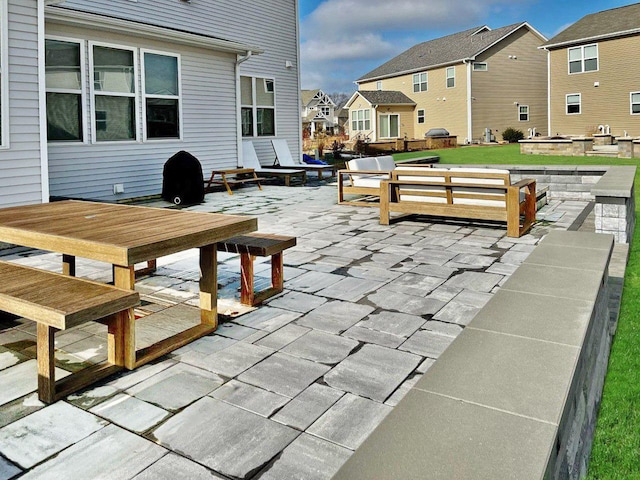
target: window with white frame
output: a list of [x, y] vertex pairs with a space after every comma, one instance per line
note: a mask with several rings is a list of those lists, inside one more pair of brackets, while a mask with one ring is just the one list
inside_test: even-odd
[[420, 124], [424, 124], [425, 122], [425, 111], [424, 109], [421, 109], [417, 110], [417, 123]]
[[246, 137], [251, 136], [272, 136], [276, 135], [275, 128], [275, 84], [273, 79], [255, 77], [241, 76], [240, 80], [241, 100], [241, 114], [242, 136]]
[[474, 62], [473, 65], [473, 70], [476, 71], [488, 71], [488, 64], [484, 62]]
[[581, 114], [581, 94], [566, 94], [566, 114]]
[[328, 117], [330, 114], [330, 107], [328, 106], [323, 106], [319, 108], [323, 116]]
[[426, 91], [428, 90], [428, 74], [425, 72], [417, 74], [413, 74], [413, 91], [414, 93]]
[[530, 121], [529, 120], [529, 106], [527, 105], [519, 105], [518, 110], [519, 114], [518, 112], [519, 118], [518, 116], [519, 121], [526, 122]]
[[451, 88], [455, 87], [455, 67], [448, 67], [446, 70], [446, 86], [447, 88]]
[[9, 117], [8, 100], [8, 78], [7, 74], [8, 66], [8, 32], [7, 9], [7, 0], [0, 0], [0, 147], [8, 147], [9, 143], [9, 136], [8, 121]]
[[90, 59], [92, 68], [92, 99], [95, 137], [95, 141], [112, 141], [137, 140], [136, 106], [137, 102], [137, 85], [136, 81], [137, 61], [134, 48], [115, 47], [90, 43], [91, 49]]
[[376, 90], [381, 91], [382, 89], [382, 81], [377, 81], [376, 84]]
[[47, 38], [45, 42], [45, 72], [46, 94], [47, 128], [47, 137], [49, 141], [84, 141], [83, 94], [84, 89], [83, 80], [83, 63], [84, 53], [83, 42], [74, 40]]
[[144, 108], [146, 120], [145, 125], [145, 139], [172, 138], [180, 138], [181, 134], [180, 121], [180, 105], [179, 56], [149, 51], [142, 51]]
[[593, 44], [568, 49], [569, 67], [569, 74], [588, 72], [591, 71], [598, 71], [598, 48], [597, 44]]
[[630, 112], [633, 116], [634, 115], [640, 114], [640, 92], [631, 92], [630, 95]]
[[352, 126], [352, 130], [357, 131], [367, 131], [371, 129], [370, 111], [369, 109], [351, 110]]
[[380, 116], [380, 138], [396, 138], [400, 137], [399, 132], [400, 123], [398, 114], [384, 114]]

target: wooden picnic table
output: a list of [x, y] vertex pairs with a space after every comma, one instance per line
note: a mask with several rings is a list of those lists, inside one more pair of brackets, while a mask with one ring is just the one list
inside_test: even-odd
[[216, 242], [257, 230], [257, 219], [253, 217], [191, 212], [169, 209], [70, 200], [43, 204], [12, 207], [0, 209], [0, 242], [63, 253], [63, 273], [75, 275], [75, 256], [106, 262], [113, 265], [115, 287], [134, 290], [135, 276], [134, 264], [194, 248], [200, 249], [200, 296], [201, 324], [135, 352], [135, 319], [131, 318], [122, 326], [125, 343], [124, 363], [126, 368], [133, 369], [180, 347], [215, 330], [217, 326], [217, 269]]

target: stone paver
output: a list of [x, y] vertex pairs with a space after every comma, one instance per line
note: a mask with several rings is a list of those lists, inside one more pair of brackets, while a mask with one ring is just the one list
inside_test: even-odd
[[154, 436], [161, 444], [173, 450], [178, 451], [221, 474], [244, 479], [251, 473], [263, 467], [297, 437], [300, 432], [239, 408], [208, 397], [204, 397], [169, 420], [154, 432]]
[[276, 353], [248, 370], [239, 376], [239, 380], [288, 397], [293, 398], [330, 369], [330, 367], [285, 354]]
[[298, 291], [308, 293], [315, 293], [336, 283], [345, 278], [341, 275], [314, 271], [310, 271], [303, 274], [288, 282], [287, 283], [287, 288]]
[[[286, 325], [301, 316], [301, 313], [292, 312], [288, 310], [284, 310], [267, 306], [264, 306], [234, 320], [235, 323], [256, 329], [272, 332]], [[286, 286], [290, 286], [288, 282]]]
[[320, 363], [329, 364], [335, 364], [343, 360], [353, 349], [359, 345], [359, 342], [348, 338], [319, 331], [312, 331], [299, 338], [282, 349], [282, 352]]
[[488, 273], [474, 272], [464, 272], [449, 279], [445, 284], [447, 286], [484, 292], [489, 292], [503, 279], [502, 275]]
[[402, 337], [408, 337], [416, 331], [425, 323], [424, 319], [418, 316], [394, 312], [382, 311], [382, 312], [370, 315], [364, 320], [358, 323], [356, 326], [370, 329]]
[[238, 342], [225, 349], [202, 358], [198, 358], [189, 362], [194, 366], [212, 371], [230, 378], [234, 377], [257, 363], [273, 353], [272, 349], [246, 343], [242, 342]]
[[389, 406], [351, 394], [346, 394], [329, 410], [312, 425], [307, 429], [308, 433], [327, 440], [352, 450], [356, 449], [385, 417], [392, 410]]
[[312, 330], [311, 329], [293, 324], [289, 324], [262, 338], [255, 342], [258, 345], [277, 350], [281, 349], [303, 335]]
[[119, 394], [100, 404], [90, 409], [90, 412], [102, 417], [127, 429], [137, 432], [143, 432], [154, 426], [168, 416], [170, 413], [162, 409], [151, 404], [125, 394]]
[[418, 365], [422, 359], [418, 356], [375, 345], [365, 345], [357, 352], [350, 356], [331, 370], [324, 377], [325, 382], [332, 387], [381, 402], [385, 400], [406, 378]]
[[312, 311], [296, 321], [297, 324], [331, 333], [339, 334], [351, 327], [374, 310], [371, 306], [339, 301], [330, 301]]
[[22, 470], [4, 458], [0, 457], [0, 480], [8, 480], [18, 475]]
[[224, 477], [218, 475], [206, 468], [192, 461], [173, 453], [169, 453], [139, 474], [134, 477], [133, 480], [174, 480], [182, 478], [192, 480], [205, 480], [224, 479]]
[[274, 412], [291, 400], [286, 397], [234, 380], [232, 380], [209, 394], [214, 398], [239, 407], [262, 416], [267, 417], [271, 416]]
[[423, 315], [434, 314], [444, 306], [446, 302], [433, 298], [425, 298], [418, 296], [394, 292], [384, 289], [382, 289], [377, 292], [368, 296], [366, 300], [383, 309], [402, 312], [413, 315]]
[[426, 330], [420, 330], [413, 335], [398, 348], [419, 355], [432, 358], [437, 359], [451, 343], [454, 339], [453, 337]]
[[383, 283], [371, 280], [362, 279], [353, 277], [347, 277], [332, 285], [317, 292], [317, 295], [328, 297], [335, 299], [356, 302], [362, 298], [368, 293], [376, 290], [383, 285]]
[[305, 313], [316, 308], [326, 302], [326, 299], [309, 294], [291, 291], [277, 297], [269, 302], [269, 306], [290, 310], [296, 312]]
[[352, 452], [345, 448], [310, 435], [302, 434], [284, 450], [281, 456], [261, 475], [257, 477], [261, 480], [329, 480], [349, 457]]
[[279, 422], [303, 431], [308, 427], [329, 408], [337, 401], [341, 398], [344, 392], [319, 384], [313, 384], [292, 400], [273, 416], [272, 419]]
[[442, 284], [444, 280], [435, 276], [428, 276], [420, 274], [410, 273], [406, 273], [397, 279], [393, 280], [385, 286], [386, 289], [406, 294], [421, 296], [425, 296], [430, 292]]
[[[30, 360], [4, 369], [0, 376], [0, 406], [5, 404], [37, 390], [37, 360]], [[70, 373], [57, 367], [55, 371], [56, 381], [69, 375]]]

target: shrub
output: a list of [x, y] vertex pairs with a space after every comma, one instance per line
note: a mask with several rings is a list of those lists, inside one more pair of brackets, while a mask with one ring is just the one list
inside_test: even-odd
[[335, 159], [340, 159], [341, 157], [341, 153], [344, 149], [345, 148], [345, 144], [335, 139], [331, 145], [332, 152]]
[[503, 140], [509, 143], [515, 143], [520, 140], [524, 139], [524, 133], [520, 130], [519, 130], [510, 127], [506, 129], [502, 133]]

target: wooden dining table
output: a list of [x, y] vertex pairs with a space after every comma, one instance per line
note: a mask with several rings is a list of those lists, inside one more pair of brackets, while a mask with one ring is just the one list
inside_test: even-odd
[[75, 276], [75, 257], [81, 257], [113, 264], [114, 286], [130, 290], [135, 289], [135, 265], [164, 256], [194, 248], [199, 248], [201, 324], [195, 326], [138, 351], [135, 347], [135, 319], [132, 312], [122, 324], [118, 333], [124, 341], [124, 368], [133, 369], [214, 331], [217, 327], [217, 268], [216, 243], [232, 237], [257, 230], [257, 218], [248, 216], [193, 212], [180, 210], [72, 200], [4, 208], [0, 209], [0, 242], [55, 252], [62, 254], [63, 273]]

